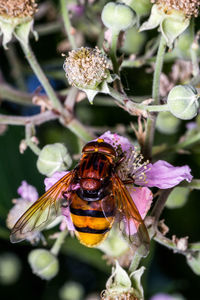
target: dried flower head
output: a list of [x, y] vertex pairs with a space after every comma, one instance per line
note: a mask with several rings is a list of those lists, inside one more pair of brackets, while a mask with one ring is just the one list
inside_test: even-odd
[[158, 27], [166, 41], [168, 47], [172, 48], [174, 42], [188, 27], [190, 23], [191, 17], [197, 17], [199, 9], [200, 4], [200, 0], [152, 0], [150, 1], [155, 4], [152, 7], [151, 13], [149, 19], [145, 22], [144, 22], [140, 28], [140, 31], [152, 29]]
[[3, 34], [3, 45], [6, 50], [7, 46], [7, 43], [11, 40], [13, 33], [17, 39], [21, 42], [27, 44], [28, 42], [28, 37], [31, 30], [34, 34], [33, 29], [33, 17], [37, 9], [37, 5], [34, 0], [0, 0], [0, 35]]
[[35, 14], [37, 7], [37, 3], [36, 5], [35, 0], [0, 0], [0, 16], [6, 16], [11, 18], [19, 17], [17, 18], [31, 17]]
[[184, 12], [184, 14], [188, 17], [193, 17], [191, 16], [197, 17], [199, 12], [200, 1], [198, 0], [151, 0], [151, 3], [155, 3], [159, 6], [161, 7], [165, 7], [166, 12], [170, 12], [169, 11], [174, 9], [177, 10]]
[[66, 73], [66, 76], [68, 80], [70, 85], [80, 88], [94, 89], [107, 78], [109, 74], [108, 67], [108, 63], [106, 58], [104, 54], [96, 47], [94, 48], [82, 47], [76, 50], [72, 50], [66, 58], [64, 65], [64, 69]]

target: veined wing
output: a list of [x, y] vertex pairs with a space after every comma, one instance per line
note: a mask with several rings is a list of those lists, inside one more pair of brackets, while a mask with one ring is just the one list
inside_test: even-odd
[[74, 176], [74, 170], [68, 173], [57, 182], [28, 209], [19, 219], [14, 226], [11, 233], [10, 239], [12, 243], [15, 243], [24, 240], [27, 236], [29, 232], [36, 231], [40, 231], [52, 222], [60, 213], [61, 203], [62, 198], [63, 200], [62, 192], [66, 191]]
[[133, 244], [137, 246], [144, 245], [146, 254], [149, 249], [149, 245], [150, 241], [147, 229], [137, 208], [125, 185], [117, 175], [113, 175], [112, 179], [113, 181], [113, 194], [117, 201], [118, 209], [126, 219], [127, 224], [128, 228], [129, 236], [131, 236], [131, 229], [130, 231], [131, 222], [134, 222], [134, 224], [137, 230], [137, 234], [133, 234]]

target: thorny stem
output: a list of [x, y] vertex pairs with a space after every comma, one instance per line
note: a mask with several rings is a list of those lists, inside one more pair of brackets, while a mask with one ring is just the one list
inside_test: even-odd
[[146, 105], [142, 103], [138, 103], [133, 101], [132, 99], [127, 96], [120, 93], [116, 90], [110, 87], [109, 88], [109, 95], [113, 98], [129, 112], [129, 113], [133, 115], [137, 115], [141, 114], [142, 115], [147, 116], [146, 112], [154, 112], [169, 111], [169, 109], [167, 104], [163, 105]]
[[21, 42], [21, 46], [23, 50], [30, 65], [35, 73], [42, 84], [51, 102], [54, 109], [61, 115], [62, 123], [79, 137], [85, 141], [87, 141], [91, 139], [91, 135], [89, 134], [85, 128], [78, 120], [74, 119], [73, 115], [65, 109], [64, 109], [59, 100], [56, 94], [42, 70], [33, 53], [30, 47], [30, 45], [24, 46]]
[[0, 114], [0, 124], [15, 125], [24, 126], [30, 123], [34, 125], [40, 125], [48, 121], [57, 119], [59, 117], [51, 111], [46, 111], [48, 112], [41, 113], [33, 116], [23, 117], [15, 116], [11, 116]]
[[66, 230], [61, 231], [58, 236], [58, 237], [55, 242], [53, 246], [50, 251], [53, 255], [57, 256], [64, 241], [64, 240], [68, 233], [68, 229], [64, 229]]
[[[160, 77], [162, 69], [164, 56], [166, 47], [166, 43], [164, 37], [161, 35], [160, 43], [159, 46], [156, 59], [155, 69], [153, 79], [152, 97], [154, 100], [154, 105], [158, 105], [160, 101], [159, 96]], [[148, 118], [147, 123], [146, 132], [146, 136], [144, 146], [144, 152], [143, 154], [145, 158], [151, 158], [152, 154], [152, 148], [154, 137], [156, 119], [156, 115], [152, 113], [151, 117]]]
[[174, 252], [182, 254], [186, 256], [200, 250], [200, 243], [194, 243], [188, 244], [188, 246], [186, 250], [182, 250], [178, 248], [176, 242], [173, 241], [166, 237], [160, 232], [157, 229], [155, 236], [154, 235], [154, 240], [160, 244], [161, 244], [166, 247], [174, 251]]
[[65, 28], [69, 41], [71, 45], [72, 49], [76, 49], [77, 47], [74, 37], [71, 33], [71, 27], [69, 15], [67, 5], [67, 1], [65, 0], [60, 0], [61, 11], [64, 23]]
[[60, 112], [62, 112], [62, 106], [53, 89], [44, 73], [39, 64], [29, 44], [28, 43], [25, 47], [23, 43], [20, 43], [26, 57], [30, 65], [34, 72], [37, 76], [42, 85], [45, 90], [47, 95], [48, 95], [49, 99], [52, 103], [53, 107]]
[[38, 156], [39, 155], [41, 150], [40, 149], [36, 144], [32, 142], [31, 138], [33, 134], [32, 133], [33, 129], [33, 125], [31, 124], [27, 124], [25, 128], [25, 138], [27, 146], [29, 146], [32, 151]]

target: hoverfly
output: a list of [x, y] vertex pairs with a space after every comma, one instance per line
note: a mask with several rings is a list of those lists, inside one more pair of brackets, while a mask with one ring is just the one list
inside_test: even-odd
[[115, 149], [101, 138], [96, 141], [92, 141], [88, 143], [83, 147], [81, 159], [77, 166], [58, 181], [23, 214], [13, 227], [11, 235], [11, 241], [16, 242], [25, 239], [27, 234], [33, 231], [40, 230], [52, 222], [52, 218], [54, 218], [60, 213], [63, 202], [69, 206], [71, 218], [75, 229], [75, 233], [80, 242], [89, 247], [93, 247], [101, 243], [107, 236], [112, 226], [117, 215], [119, 214], [129, 222], [133, 221], [137, 230], [137, 236], [140, 242], [147, 246], [149, 243], [149, 238], [147, 230], [137, 208], [126, 187], [126, 183], [121, 180], [117, 174], [117, 168], [120, 167], [120, 162], [122, 158], [118, 158]]

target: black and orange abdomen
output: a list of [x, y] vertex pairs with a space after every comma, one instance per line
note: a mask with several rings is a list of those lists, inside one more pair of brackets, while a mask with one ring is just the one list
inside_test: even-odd
[[70, 211], [72, 220], [76, 231], [75, 232], [77, 237], [81, 243], [89, 247], [93, 247], [97, 245], [105, 239], [109, 232], [111, 228], [114, 221], [115, 215], [115, 202], [112, 196], [108, 196], [98, 201], [90, 202], [83, 200], [75, 193], [71, 197]]

